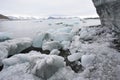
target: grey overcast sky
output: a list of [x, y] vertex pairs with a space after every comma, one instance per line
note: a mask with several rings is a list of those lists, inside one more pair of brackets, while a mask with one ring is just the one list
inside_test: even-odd
[[97, 16], [95, 8], [92, 2], [92, 0], [0, 0], [0, 13], [6, 15], [12, 15], [19, 16], [17, 15], [24, 16], [41, 16], [39, 17], [46, 16], [82, 16], [80, 17], [89, 16]]

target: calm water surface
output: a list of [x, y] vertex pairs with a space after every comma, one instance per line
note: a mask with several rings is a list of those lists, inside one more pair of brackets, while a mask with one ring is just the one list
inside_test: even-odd
[[[95, 20], [91, 21], [91, 19], [89, 22], [89, 20], [83, 23], [83, 22], [79, 20], [81, 19], [56, 19], [58, 20], [54, 19], [56, 20], [25, 20], [21, 21], [23, 20], [9, 21], [0, 21], [0, 32], [5, 32], [12, 33], [12, 34], [14, 38], [25, 37], [29, 37], [33, 38], [37, 33], [46, 31], [50, 29], [56, 29], [64, 27], [77, 27], [91, 25], [100, 24], [100, 21], [99, 20]], [[58, 25], [59, 24], [56, 23], [63, 23]], [[67, 24], [68, 24], [68, 26], [64, 26]]]

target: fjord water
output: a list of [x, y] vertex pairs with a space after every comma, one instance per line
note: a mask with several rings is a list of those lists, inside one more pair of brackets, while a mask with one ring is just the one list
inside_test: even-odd
[[29, 37], [33, 38], [36, 34], [40, 32], [44, 32], [48, 30], [53, 29], [55, 30], [59, 28], [66, 27], [80, 27], [85, 26], [96, 25], [100, 24], [100, 23], [99, 19], [92, 19], [86, 20], [82, 20], [78, 18], [75, 18], [71, 19], [48, 19], [32, 20], [16, 20], [10, 21], [6, 20], [8, 21], [3, 20], [5, 21], [0, 21], [0, 32], [4, 32], [11, 33], [13, 36], [13, 38], [28, 37]]

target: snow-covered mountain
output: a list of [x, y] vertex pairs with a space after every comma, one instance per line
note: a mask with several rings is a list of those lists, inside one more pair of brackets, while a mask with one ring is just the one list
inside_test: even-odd
[[8, 16], [10, 19], [15, 20], [32, 20], [35, 19], [33, 20], [38, 19], [42, 19], [39, 17], [27, 16]]

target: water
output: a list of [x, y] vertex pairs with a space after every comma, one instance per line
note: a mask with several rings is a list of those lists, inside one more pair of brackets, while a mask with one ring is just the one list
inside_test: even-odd
[[89, 20], [84, 23], [85, 22], [80, 21], [80, 19], [52, 19], [54, 20], [49, 19], [49, 20], [42, 19], [40, 20], [24, 20], [8, 21], [0, 21], [0, 32], [5, 32], [12, 33], [14, 38], [26, 37], [30, 37], [33, 38], [36, 34], [40, 32], [44, 32], [51, 29], [57, 29], [63, 27], [77, 27], [84, 26], [93, 25], [97, 24], [95, 23], [100, 24], [100, 21], [98, 20], [90, 20], [89, 22]]

